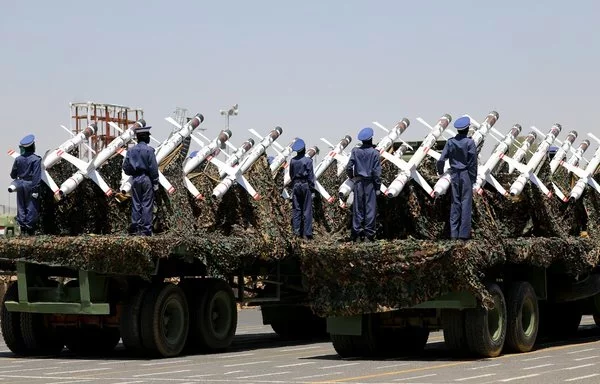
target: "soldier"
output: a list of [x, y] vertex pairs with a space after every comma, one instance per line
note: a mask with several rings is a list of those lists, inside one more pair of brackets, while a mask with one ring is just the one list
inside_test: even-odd
[[292, 150], [298, 154], [290, 160], [289, 166], [290, 178], [292, 186], [292, 227], [294, 235], [309, 240], [313, 238], [312, 226], [313, 214], [312, 199], [313, 201], [315, 186], [315, 180], [312, 159], [306, 156], [305, 149], [305, 142], [301, 139], [297, 139], [292, 146]]
[[19, 143], [20, 155], [14, 161], [10, 176], [14, 180], [9, 188], [9, 192], [17, 192], [17, 222], [21, 228], [22, 234], [31, 235], [35, 234], [35, 229], [39, 216], [39, 187], [41, 179], [41, 158], [35, 154], [35, 136], [31, 134], [24, 137]]
[[380, 196], [381, 178], [381, 171], [380, 154], [374, 147], [372, 142], [373, 134], [373, 129], [368, 127], [361, 130], [358, 135], [358, 140], [362, 140], [362, 145], [352, 150], [350, 158], [346, 168], [347, 176], [354, 181], [353, 194], [354, 192], [353, 216], [351, 240], [356, 242], [359, 236], [362, 242], [365, 236], [370, 241], [374, 241], [376, 233], [376, 196]]
[[471, 224], [473, 193], [472, 188], [477, 176], [477, 151], [475, 143], [473, 139], [467, 136], [470, 125], [470, 118], [465, 116], [455, 121], [454, 126], [457, 129], [458, 133], [455, 137], [448, 140], [437, 163], [437, 171], [439, 175], [443, 175], [445, 160], [449, 160], [451, 171], [451, 186], [452, 194], [450, 218], [450, 237], [454, 240], [458, 239], [465, 240], [471, 238]]
[[132, 224], [130, 230], [132, 234], [147, 236], [152, 236], [152, 228], [153, 210], [155, 193], [159, 187], [159, 174], [154, 149], [148, 145], [150, 140], [150, 126], [136, 128], [135, 132], [138, 143], [132, 148], [128, 150], [122, 167], [125, 174], [133, 177], [132, 188]]

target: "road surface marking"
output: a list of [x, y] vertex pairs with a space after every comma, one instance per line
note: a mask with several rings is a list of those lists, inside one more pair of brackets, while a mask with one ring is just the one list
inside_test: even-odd
[[580, 361], [585, 360], [592, 359], [600, 357], [600, 356], [596, 355], [594, 356], [592, 356], [580, 358], [574, 359], [574, 361]]
[[53, 375], [66, 374], [77, 373], [95, 371], [110, 370], [113, 368], [92, 368], [90, 369], [86, 369], [70, 371], [64, 371], [58, 372], [46, 373], [46, 375]]
[[445, 368], [458, 366], [463, 365], [470, 363], [471, 362], [456, 362], [454, 363], [444, 364], [428, 367], [422, 367], [404, 370], [398, 371], [383, 372], [378, 374], [373, 374], [361, 376], [341, 378], [332, 381], [320, 382], [312, 383], [315, 384], [322, 384], [339, 382], [354, 381], [365, 379], [377, 378], [378, 377], [397, 375], [406, 373], [419, 372], [429, 370]]
[[241, 373], [245, 371], [241, 370], [235, 370], [237, 371], [232, 371], [224, 373], [223, 375], [228, 375], [236, 373]]
[[331, 366], [319, 367], [319, 369], [328, 369], [337, 368], [341, 367], [352, 366], [360, 364], [360, 362], [355, 362], [357, 363], [349, 363], [333, 365]]
[[307, 376], [299, 377], [297, 377], [291, 380], [299, 380], [304, 379], [321, 377], [334, 375], [341, 374], [343, 373], [341, 372], [330, 372], [332, 373], [319, 374]]
[[144, 381], [127, 381], [125, 382], [118, 382], [113, 384], [133, 384], [144, 383]]
[[262, 377], [266, 376], [270, 376], [287, 374], [292, 373], [289, 371], [285, 371], [287, 372], [282, 372], [268, 373], [264, 374], [247, 376], [237, 377], [237, 379], [246, 379]]
[[67, 364], [80, 363], [89, 362], [93, 362], [96, 360], [89, 360], [71, 359], [73, 360], [63, 361], [56, 361], [56, 363], [61, 364]]
[[531, 361], [543, 359], [550, 358], [551, 358], [554, 356], [546, 355], [545, 356], [541, 356], [532, 358], [524, 359], [521, 361]]
[[528, 370], [541, 368], [555, 365], [551, 363], [548, 364], [545, 364], [536, 366], [521, 368], [524, 370]]
[[215, 358], [220, 359], [224, 359], [238, 357], [242, 357], [251, 356], [255, 354], [253, 353], [245, 353], [241, 354], [230, 355], [222, 356], [215, 356]]
[[406, 381], [423, 378], [435, 376], [437, 376], [437, 374], [426, 374], [428, 375], [415, 376], [406, 378], [402, 378], [393, 380], [394, 381]]
[[484, 369], [498, 366], [503, 365], [500, 363], [496, 363], [498, 364], [492, 364], [476, 367], [468, 368], [469, 370], [473, 370]]
[[574, 381], [576, 381], [589, 378], [595, 377], [600, 375], [600, 374], [596, 373], [595, 374], [585, 375], [587, 376], [582, 376], [574, 378], [564, 380], [567, 382]]
[[200, 378], [212, 376], [213, 376], [217, 375], [213, 373], [209, 374], [200, 374], [196, 375], [188, 376], [188, 378]]
[[590, 363], [592, 364], [587, 364], [578, 366], [563, 368], [565, 370], [572, 370], [582, 368], [593, 366], [596, 364], [594, 363]]
[[164, 361], [154, 362], [150, 363], [140, 364], [142, 366], [152, 366], [169, 364], [173, 364], [190, 362], [192, 360], [171, 360], [169, 361]]
[[138, 362], [141, 360], [120, 360], [118, 361], [111, 361], [101, 362], [97, 364], [100, 365], [104, 365], [121, 364], [133, 362]]
[[168, 374], [181, 373], [185, 372], [189, 372], [192, 370], [178, 370], [178, 371], [160, 372], [155, 373], [151, 373], [143, 374], [133, 375], [133, 377], [143, 377], [157, 375]]
[[486, 377], [493, 376], [497, 374], [491, 373], [490, 374], [486, 374], [475, 376], [468, 377], [456, 379], [453, 381], [461, 382], [459, 381], [464, 381], [474, 379]]
[[249, 362], [243, 363], [229, 364], [222, 366], [225, 367], [233, 367], [242, 366], [260, 364], [269, 363], [272, 361], [257, 361], [255, 362]]
[[299, 366], [314, 364], [316, 363], [314, 362], [302, 362], [304, 363], [287, 364], [285, 365], [275, 366], [275, 368], [283, 368]]
[[569, 352], [566, 353], [568, 354], [575, 354], [584, 352], [593, 351], [597, 349], [595, 348], [590, 348], [586, 349], [580, 350]]
[[291, 348], [287, 349], [281, 350], [281, 352], [286, 352], [299, 351], [312, 349], [316, 349], [323, 348], [320, 346], [308, 346], [306, 347]]
[[61, 367], [38, 367], [40, 368], [15, 369], [10, 370], [6, 371], [0, 371], [0, 374], [17, 372], [32, 371], [41, 370], [45, 370], [58, 369]]
[[82, 379], [78, 380], [73, 380], [57, 382], [53, 382], [53, 384], [69, 384], [76, 383], [89, 382], [94, 380], [92, 379]]
[[395, 367], [408, 365], [410, 363], [401, 363], [397, 364], [388, 365], [377, 367], [374, 369], [380, 369], [391, 368]]
[[525, 379], [533, 377], [539, 376], [539, 374], [530, 374], [530, 375], [515, 377], [499, 380], [501, 382], [508, 382], [512, 381]]

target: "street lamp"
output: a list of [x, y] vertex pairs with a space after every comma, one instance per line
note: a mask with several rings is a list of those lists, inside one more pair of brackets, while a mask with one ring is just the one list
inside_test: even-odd
[[229, 124], [230, 116], [237, 116], [238, 114], [238, 104], [236, 104], [227, 110], [220, 110], [220, 114], [227, 117], [227, 129], [229, 129]]

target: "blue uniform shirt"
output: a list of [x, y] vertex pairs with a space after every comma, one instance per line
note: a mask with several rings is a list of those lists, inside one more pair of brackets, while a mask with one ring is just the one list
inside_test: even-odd
[[355, 177], [361, 177], [364, 179], [369, 179], [373, 181], [376, 190], [379, 190], [381, 185], [381, 170], [380, 153], [371, 145], [366, 145], [364, 144], [360, 147], [356, 147], [352, 149], [351, 155], [348, 163], [346, 169], [347, 176], [351, 179]]
[[37, 155], [33, 153], [28, 153], [18, 156], [14, 161], [10, 176], [13, 179], [23, 180], [31, 182], [31, 187], [34, 192], [40, 183], [41, 179], [41, 158]]
[[155, 155], [155, 150], [144, 142], [139, 142], [139, 143], [129, 150], [128, 150], [123, 166], [123, 171], [130, 176], [134, 176], [147, 175], [150, 179], [153, 185], [158, 185], [159, 179], [158, 167]]
[[292, 182], [299, 180], [305, 180], [308, 182], [310, 190], [314, 190], [315, 186], [315, 181], [313, 165], [311, 158], [307, 157], [303, 154], [299, 154], [301, 155], [297, 155], [290, 160], [289, 170], [290, 174], [290, 178]]
[[477, 150], [474, 140], [465, 134], [459, 133], [455, 137], [448, 140], [437, 163], [437, 168], [438, 174], [443, 174], [445, 161], [448, 159], [452, 170], [457, 171], [468, 170], [469, 175], [472, 182], [475, 182], [477, 174]]

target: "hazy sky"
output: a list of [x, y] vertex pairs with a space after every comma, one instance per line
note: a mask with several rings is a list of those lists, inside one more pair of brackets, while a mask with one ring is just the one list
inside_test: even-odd
[[[501, 114], [496, 127], [505, 132], [518, 121], [526, 132], [531, 124], [546, 132], [555, 121], [563, 125], [562, 139], [571, 128], [580, 132], [579, 142], [588, 131], [600, 135], [597, 117], [600, 49], [599, 1], [490, 2], [482, 1], [207, 1], [52, 1], [0, 0], [0, 114], [2, 142], [6, 149], [16, 148], [22, 135], [35, 133], [39, 155], [68, 139], [59, 124], [69, 125], [69, 101], [93, 101], [142, 107], [156, 137], [165, 138], [171, 127], [163, 120], [178, 106], [204, 114], [207, 134], [214, 136], [225, 124], [218, 110], [239, 102], [240, 114], [231, 121], [232, 142], [237, 145], [249, 136], [248, 127], [264, 133], [279, 124], [283, 129], [282, 143], [301, 135], [310, 146], [323, 136], [336, 143], [346, 133], [355, 139], [358, 130], [376, 120], [390, 127], [404, 116], [413, 122], [402, 137], [420, 140], [428, 131], [414, 119], [420, 116], [433, 123], [445, 112], [455, 117], [466, 112], [482, 120], [491, 109]], [[8, 185], [12, 158], [0, 155], [4, 185]], [[8, 202], [8, 192], [1, 192], [0, 204]], [[383, 132], [376, 129], [376, 140]]]

